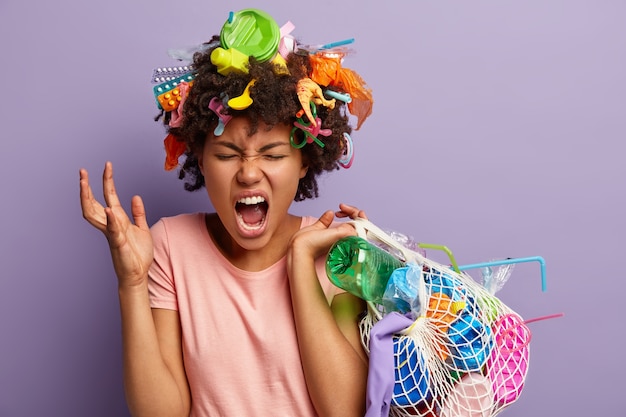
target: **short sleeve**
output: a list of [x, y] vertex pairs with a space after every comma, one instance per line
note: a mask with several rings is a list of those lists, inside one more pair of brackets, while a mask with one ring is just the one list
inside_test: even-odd
[[149, 271], [149, 286], [150, 304], [152, 308], [159, 308], [173, 310], [178, 310], [178, 306], [172, 265], [170, 256], [169, 243], [165, 221], [161, 219], [151, 227], [151, 232], [153, 240], [154, 252], [154, 258]]

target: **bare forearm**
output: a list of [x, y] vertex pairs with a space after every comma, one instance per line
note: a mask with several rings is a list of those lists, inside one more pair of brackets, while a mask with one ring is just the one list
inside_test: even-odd
[[126, 395], [129, 408], [133, 417], [187, 416], [189, 412], [186, 394], [168, 367], [162, 356], [155, 324], [149, 302], [148, 288], [144, 286], [119, 289], [119, 294], [122, 324], [124, 380]]
[[367, 364], [360, 346], [356, 347], [350, 343], [337, 324], [316, 276], [313, 260], [307, 264], [300, 263], [293, 270], [290, 282], [292, 295], [292, 300], [298, 338], [305, 376], [311, 397], [319, 415], [330, 416], [362, 416], [365, 411], [365, 393], [367, 377]]

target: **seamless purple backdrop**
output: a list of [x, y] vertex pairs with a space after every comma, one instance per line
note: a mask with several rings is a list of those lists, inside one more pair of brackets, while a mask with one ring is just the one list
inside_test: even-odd
[[26, 2], [0, 1], [2, 51], [0, 116], [2, 131], [0, 230], [0, 417], [51, 416], [127, 416], [122, 387], [119, 319], [115, 279], [104, 238], [82, 220], [78, 200], [78, 168], [89, 169], [97, 195], [102, 191], [98, 182], [105, 160], [113, 161], [119, 192], [126, 208], [133, 194], [142, 194], [151, 224], [164, 215], [211, 209], [204, 192], [186, 193], [174, 174], [163, 171], [163, 128], [152, 120], [157, 112], [151, 92], [151, 69], [172, 64], [166, 49], [199, 44], [220, 29], [230, 10], [258, 6], [272, 14], [280, 25], [291, 19], [297, 37], [313, 44], [355, 37], [354, 52], [343, 64], [358, 71], [374, 90], [374, 113], [354, 135], [356, 157], [353, 167], [323, 177], [321, 198], [293, 206], [296, 213], [317, 215], [346, 201], [365, 209], [376, 225], [412, 235], [419, 241], [447, 245], [461, 265], [506, 257], [543, 256], [547, 263], [548, 291], [542, 294], [538, 266], [521, 264], [498, 296], [527, 318], [564, 311], [566, 317], [532, 324], [531, 365], [522, 397], [503, 416], [624, 416], [621, 398], [624, 376], [622, 305], [626, 284], [619, 268], [624, 252], [625, 165], [623, 159], [626, 118], [626, 2], [594, 0], [434, 2], [317, 1], [306, 6], [294, 1], [232, 2], [185, 1], [83, 2], [73, 0]]

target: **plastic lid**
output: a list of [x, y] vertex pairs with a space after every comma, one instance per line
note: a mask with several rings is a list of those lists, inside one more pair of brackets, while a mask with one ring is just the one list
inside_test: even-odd
[[263, 62], [271, 59], [277, 52], [280, 40], [280, 29], [278, 25], [272, 17], [263, 11], [256, 9], [244, 9], [232, 14], [223, 26], [220, 35], [221, 44], [225, 49], [234, 48], [243, 53], [249, 56], [253, 56], [258, 60]]

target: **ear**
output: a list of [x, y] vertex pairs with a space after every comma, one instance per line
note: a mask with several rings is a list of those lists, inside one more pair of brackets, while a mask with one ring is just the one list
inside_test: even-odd
[[300, 169], [300, 179], [304, 178], [304, 177], [309, 170], [309, 166], [304, 164], [302, 164], [302, 167]]
[[305, 177], [308, 171], [309, 166], [308, 165], [305, 161], [303, 161], [301, 166], [299, 179], [301, 179]]

